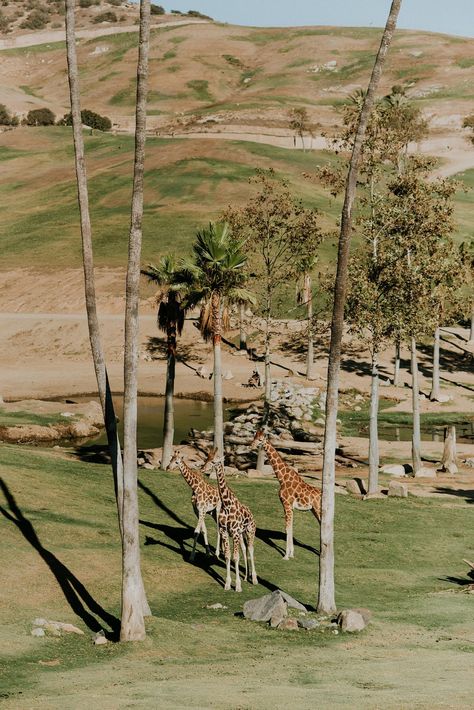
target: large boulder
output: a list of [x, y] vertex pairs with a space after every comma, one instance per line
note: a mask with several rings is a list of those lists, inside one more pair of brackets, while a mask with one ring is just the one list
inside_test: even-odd
[[275, 591], [262, 597], [245, 602], [243, 608], [243, 613], [245, 618], [254, 621], [259, 621], [268, 622], [273, 618], [286, 617], [287, 613], [287, 604], [284, 599], [279, 590]]
[[354, 609], [340, 611], [337, 621], [342, 631], [352, 633], [362, 631], [366, 625], [363, 615], [358, 611]]

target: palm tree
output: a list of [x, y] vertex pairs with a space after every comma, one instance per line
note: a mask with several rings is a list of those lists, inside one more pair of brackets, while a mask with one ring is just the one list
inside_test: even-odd
[[310, 380], [315, 379], [314, 370], [314, 344], [313, 321], [313, 305], [312, 278], [311, 274], [318, 260], [318, 256], [313, 254], [302, 260], [299, 266], [300, 279], [297, 285], [297, 305], [306, 306], [307, 326], [307, 347], [306, 370], [306, 377]]
[[214, 382], [214, 446], [218, 451], [219, 456], [223, 456], [223, 417], [221, 346], [222, 333], [229, 328], [229, 306], [238, 302], [255, 303], [255, 299], [249, 291], [244, 288], [246, 277], [244, 270], [247, 258], [242, 251], [242, 244], [233, 240], [228, 222], [216, 222], [197, 232], [196, 240], [193, 246], [194, 261], [183, 264], [189, 285], [189, 291], [186, 301], [188, 307], [201, 304], [199, 324], [202, 336], [207, 342], [212, 341], [214, 360], [213, 376]]
[[367, 126], [381, 74], [384, 61], [393, 36], [402, 0], [393, 0], [366, 94], [360, 111], [346, 183], [345, 197], [342, 213], [338, 251], [338, 256], [331, 329], [331, 340], [328, 367], [325, 438], [324, 443], [324, 457], [322, 479], [322, 505], [318, 610], [321, 613], [332, 613], [336, 610], [334, 576], [334, 534], [336, 426], [338, 403], [338, 389], [346, 291], [352, 224], [352, 210], [355, 197], [360, 157]]
[[157, 266], [150, 264], [141, 272], [152, 282], [158, 285], [158, 290], [155, 297], [158, 308], [157, 317], [158, 328], [167, 335], [167, 364], [162, 456], [161, 466], [165, 471], [172, 457], [174, 433], [174, 409], [173, 402], [174, 392], [177, 336], [181, 335], [184, 325], [187, 307], [184, 299], [188, 290], [181, 271], [178, 267], [173, 256], [168, 255], [161, 258]]
[[140, 0], [139, 43], [137, 73], [134, 174], [133, 184], [126, 283], [124, 360], [124, 449], [123, 472], [124, 493], [123, 498], [122, 575], [122, 604], [120, 641], [144, 640], [146, 634], [144, 621], [143, 590], [140, 561], [138, 496], [137, 487], [137, 387], [139, 340], [138, 310], [143, 207], [143, 187], [146, 129], [146, 118], [150, 24], [150, 0]]

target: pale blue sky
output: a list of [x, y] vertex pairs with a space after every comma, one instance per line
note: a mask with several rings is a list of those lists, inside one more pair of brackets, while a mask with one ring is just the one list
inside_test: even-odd
[[[384, 26], [391, 0], [165, 0], [152, 0], [157, 4], [162, 4], [168, 11], [174, 9], [185, 11], [192, 9], [208, 14], [218, 20], [235, 24], [263, 26], [332, 25], [355, 26]], [[399, 21], [399, 27], [449, 33], [467, 36], [474, 36], [474, 0], [403, 0]]]

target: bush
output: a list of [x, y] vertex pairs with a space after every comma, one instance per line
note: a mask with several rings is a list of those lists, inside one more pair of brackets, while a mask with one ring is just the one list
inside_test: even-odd
[[34, 109], [28, 112], [26, 119], [26, 125], [31, 126], [46, 126], [55, 124], [55, 114], [48, 108], [43, 108], [39, 109]]
[[107, 11], [105, 12], [98, 14], [100, 15], [95, 16], [92, 22], [96, 24], [104, 22], [109, 22], [114, 23], [118, 21], [115, 12], [111, 11]]
[[[109, 131], [112, 126], [111, 120], [107, 116], [102, 116], [88, 109], [81, 110], [81, 119], [83, 124], [97, 130], [104, 131]], [[60, 125], [72, 125], [72, 118], [71, 113], [67, 113], [58, 123]]]
[[108, 4], [113, 6], [118, 7], [122, 5], [123, 1], [124, 0], [107, 0]]
[[188, 16], [193, 17], [204, 19], [212, 20], [213, 19], [209, 16], [204, 14], [198, 11], [193, 10], [189, 10], [187, 13]]
[[151, 15], [161, 15], [165, 14], [165, 10], [162, 6], [153, 4], [151, 4]]
[[37, 30], [45, 28], [49, 20], [49, 14], [42, 9], [36, 9], [29, 13], [29, 14], [25, 20], [21, 23], [20, 27], [24, 29], [28, 29]]
[[100, 4], [100, 0], [79, 0], [79, 4], [81, 8], [88, 8], [92, 6], [96, 6]]
[[10, 113], [7, 108], [4, 104], [0, 104], [0, 125], [8, 126], [11, 125], [11, 121], [12, 119]]

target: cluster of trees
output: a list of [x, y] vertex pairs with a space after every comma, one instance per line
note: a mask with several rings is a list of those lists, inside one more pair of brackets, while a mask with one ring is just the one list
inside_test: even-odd
[[[346, 317], [350, 326], [366, 343], [371, 354], [372, 379], [370, 416], [369, 493], [377, 492], [379, 463], [377, 426], [378, 406], [378, 361], [380, 350], [390, 342], [394, 343], [396, 350], [394, 384], [399, 384], [399, 361], [400, 345], [403, 341], [410, 346], [413, 400], [413, 469], [416, 474], [422, 467], [421, 463], [417, 341], [428, 336], [434, 336], [433, 380], [430, 398], [440, 400], [439, 349], [440, 326], [451, 324], [462, 313], [464, 278], [460, 277], [466, 269], [466, 244], [458, 249], [453, 241], [453, 198], [456, 182], [433, 178], [434, 164], [432, 160], [408, 154], [408, 143], [418, 141], [427, 134], [428, 126], [420, 111], [409, 100], [400, 86], [394, 86], [390, 94], [374, 104], [362, 149], [359, 177], [362, 194], [357, 229], [360, 242], [352, 258], [349, 270], [349, 291], [346, 306]], [[365, 96], [360, 92], [352, 96], [350, 103], [343, 108], [343, 128], [335, 140], [341, 149], [351, 149], [355, 128]], [[340, 171], [325, 168], [320, 175], [335, 195], [342, 185]]]
[[[21, 121], [21, 125], [32, 126], [44, 126], [61, 125], [72, 126], [72, 116], [70, 112], [66, 114], [56, 122], [56, 117], [54, 113], [50, 108], [31, 109], [26, 116]], [[81, 113], [82, 124], [90, 128], [105, 132], [111, 130], [112, 126], [111, 120], [108, 118], [88, 109], [83, 109]], [[12, 115], [8, 108], [4, 104], [0, 104], [0, 125], [12, 126], [16, 126], [20, 125], [20, 118], [16, 115]]]

